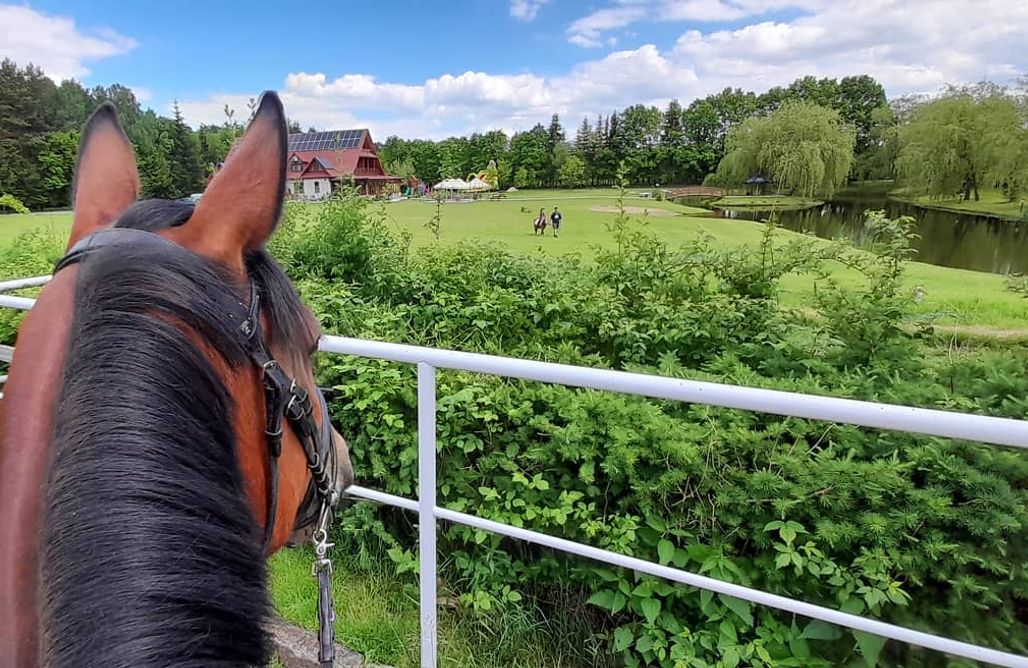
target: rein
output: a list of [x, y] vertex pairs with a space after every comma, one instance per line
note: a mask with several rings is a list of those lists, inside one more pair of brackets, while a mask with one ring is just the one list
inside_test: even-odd
[[[330, 668], [334, 662], [334, 615], [331, 583], [332, 565], [326, 554], [332, 544], [328, 542], [328, 531], [334, 511], [342, 496], [337, 484], [337, 457], [332, 441], [332, 431], [327, 405], [320, 389], [315, 391], [322, 418], [320, 427], [315, 419], [310, 395], [294, 378], [290, 378], [271, 354], [263, 337], [260, 322], [260, 300], [256, 285], [251, 281], [249, 307], [240, 302], [227, 308], [229, 317], [240, 322], [237, 328], [244, 348], [259, 371], [264, 389], [266, 418], [265, 437], [268, 451], [269, 483], [262, 543], [265, 554], [269, 552], [276, 522], [279, 483], [278, 464], [282, 449], [283, 416], [293, 429], [304, 451], [311, 479], [298, 511], [293, 530], [298, 531], [314, 526], [312, 541], [316, 555], [311, 574], [318, 579], [319, 661], [323, 668]], [[78, 241], [56, 265], [53, 273], [83, 260], [91, 253], [103, 247], [147, 244], [188, 252], [178, 245], [151, 232], [128, 228], [112, 228], [95, 233]]]

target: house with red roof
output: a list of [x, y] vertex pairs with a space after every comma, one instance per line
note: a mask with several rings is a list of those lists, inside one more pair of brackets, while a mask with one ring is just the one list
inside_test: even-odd
[[388, 174], [382, 166], [377, 153], [377, 149], [367, 129], [299, 133], [289, 134], [288, 143], [286, 177], [287, 194], [296, 199], [315, 200], [328, 197], [342, 184], [354, 184], [363, 194], [377, 194], [388, 184], [399, 184], [402, 179]]

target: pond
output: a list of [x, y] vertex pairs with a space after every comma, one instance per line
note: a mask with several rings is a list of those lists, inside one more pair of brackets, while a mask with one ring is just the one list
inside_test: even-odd
[[[861, 246], [868, 236], [863, 211], [884, 209], [889, 217], [908, 215], [915, 219], [919, 238], [914, 244], [917, 252], [913, 259], [932, 264], [1002, 274], [1022, 272], [1028, 273], [1028, 223], [1002, 220], [981, 216], [922, 208], [888, 198], [885, 191], [862, 188], [841, 191], [823, 205], [801, 210], [777, 212], [778, 223], [786, 229], [812, 233], [821, 238], [848, 237]], [[721, 217], [763, 221], [768, 217], [769, 211], [715, 209]]]

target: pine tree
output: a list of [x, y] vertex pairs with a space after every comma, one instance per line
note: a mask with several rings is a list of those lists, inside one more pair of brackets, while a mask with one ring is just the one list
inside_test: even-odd
[[170, 151], [169, 155], [172, 187], [175, 194], [183, 197], [199, 191], [202, 187], [203, 177], [198, 156], [198, 149], [196, 137], [184, 120], [176, 100], [173, 107], [173, 117], [170, 130]]
[[565, 133], [560, 123], [558, 114], [556, 113], [552, 115], [550, 124], [547, 132], [548, 140], [548, 144], [551, 152], [554, 150], [555, 146], [566, 141]]

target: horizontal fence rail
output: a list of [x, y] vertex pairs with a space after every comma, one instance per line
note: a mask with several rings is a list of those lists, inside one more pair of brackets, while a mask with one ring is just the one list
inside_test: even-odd
[[[318, 348], [325, 352], [417, 364], [419, 469], [417, 501], [354, 485], [348, 489], [349, 496], [418, 513], [421, 615], [421, 655], [423, 668], [435, 668], [437, 647], [436, 554], [437, 519], [461, 524], [732, 597], [879, 636], [994, 665], [1016, 668], [1028, 668], [1028, 657], [970, 644], [754, 589], [437, 506], [436, 501], [436, 368], [451, 369], [599, 390], [789, 416], [1023, 448], [1028, 448], [1028, 421], [951, 412], [640, 374], [324, 335]], [[0, 292], [44, 284], [50, 277], [0, 282]], [[0, 306], [29, 310], [35, 300], [0, 294]]]

